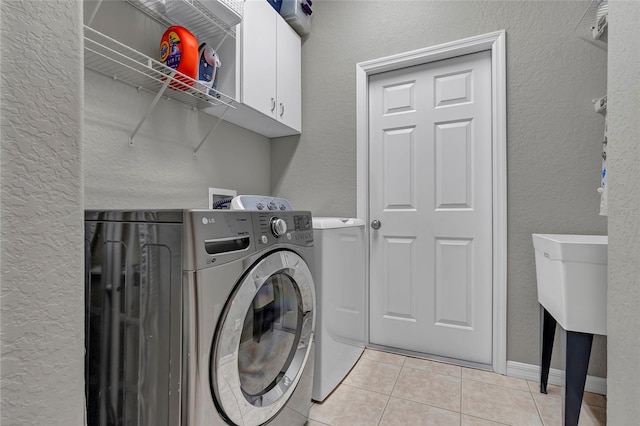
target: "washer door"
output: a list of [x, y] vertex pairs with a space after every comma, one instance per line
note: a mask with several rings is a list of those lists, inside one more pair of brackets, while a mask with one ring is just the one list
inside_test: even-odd
[[225, 308], [213, 344], [211, 358], [210, 377], [213, 396], [222, 414], [237, 425], [254, 426], [265, 423], [274, 417], [287, 403], [300, 379], [310, 351], [315, 319], [314, 307], [315, 297], [312, 276], [306, 263], [298, 254], [288, 251], [276, 251], [261, 259], [251, 268], [237, 287]]

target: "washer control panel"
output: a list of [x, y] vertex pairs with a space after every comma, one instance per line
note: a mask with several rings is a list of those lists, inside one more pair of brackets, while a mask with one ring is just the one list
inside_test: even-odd
[[254, 228], [259, 236], [256, 240], [258, 246], [262, 246], [281, 243], [286, 243], [304, 246], [309, 246], [313, 245], [313, 230], [311, 213], [307, 211], [278, 211], [268, 212], [253, 212]]
[[[184, 245], [183, 269], [187, 271], [225, 264], [245, 257], [256, 251], [278, 245], [285, 245], [304, 247], [313, 247], [313, 230], [312, 217], [310, 211], [239, 211], [194, 209], [184, 211], [185, 235], [196, 236], [192, 242]], [[175, 217], [181, 220], [181, 215]]]
[[281, 198], [265, 196], [247, 195], [241, 195], [233, 198], [231, 205], [231, 210], [271, 211], [293, 211], [293, 207], [288, 200]]

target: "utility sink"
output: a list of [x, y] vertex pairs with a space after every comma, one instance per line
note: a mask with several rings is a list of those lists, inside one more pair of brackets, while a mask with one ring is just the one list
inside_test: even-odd
[[607, 293], [607, 251], [608, 237], [599, 235], [532, 234], [535, 252], [538, 298], [539, 302], [565, 330], [602, 335], [606, 335]]

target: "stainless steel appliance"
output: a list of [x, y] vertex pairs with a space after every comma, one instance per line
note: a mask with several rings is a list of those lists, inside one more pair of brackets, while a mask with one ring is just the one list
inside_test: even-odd
[[306, 422], [310, 406], [313, 375], [313, 336], [315, 324], [315, 292], [310, 270], [313, 259], [313, 232], [310, 212], [301, 211], [166, 210], [162, 211], [87, 211], [85, 218], [86, 250], [86, 386], [88, 425], [202, 426], [207, 425], [302, 425]]

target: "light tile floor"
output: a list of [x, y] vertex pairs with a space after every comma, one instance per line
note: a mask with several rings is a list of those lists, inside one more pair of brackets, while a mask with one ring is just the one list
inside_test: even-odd
[[[468, 426], [514, 425], [519, 426], [562, 426], [561, 387], [548, 385], [548, 394], [539, 394], [539, 383], [500, 375], [495, 373], [366, 349], [358, 363], [333, 393], [322, 403], [313, 403], [308, 426], [375, 426], [405, 426], [409, 425]], [[585, 392], [580, 418], [580, 426], [600, 426], [606, 424], [606, 400], [604, 396]]]

